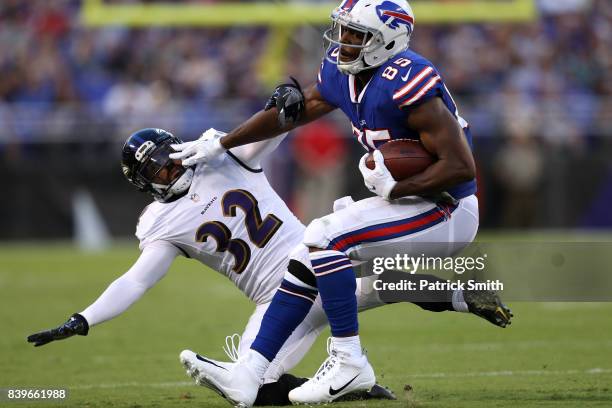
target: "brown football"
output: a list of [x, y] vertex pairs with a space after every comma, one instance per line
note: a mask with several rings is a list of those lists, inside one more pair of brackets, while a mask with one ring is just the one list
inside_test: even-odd
[[[384, 162], [395, 180], [400, 181], [424, 171], [428, 167], [436, 161], [436, 158], [425, 149], [420, 141], [405, 139], [396, 139], [385, 143], [379, 148], [384, 158]], [[366, 159], [366, 166], [370, 169], [374, 169], [375, 165], [371, 152]]]

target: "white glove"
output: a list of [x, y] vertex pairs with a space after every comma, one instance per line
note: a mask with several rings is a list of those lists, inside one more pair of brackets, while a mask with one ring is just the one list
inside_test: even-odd
[[201, 163], [209, 162], [213, 159], [221, 154], [226, 150], [220, 143], [220, 138], [226, 134], [218, 131], [213, 128], [210, 128], [202, 134], [198, 140], [177, 144], [172, 144], [171, 146], [176, 152], [169, 155], [170, 159], [177, 159], [182, 160], [182, 165], [185, 167], [189, 167]]
[[381, 152], [378, 150], [374, 150], [373, 155], [375, 167], [372, 171], [365, 164], [368, 154], [365, 154], [361, 159], [359, 163], [359, 168], [364, 179], [365, 186], [371, 191], [385, 199], [389, 200], [389, 196], [392, 190], [397, 183], [394, 179], [384, 163], [384, 159]]

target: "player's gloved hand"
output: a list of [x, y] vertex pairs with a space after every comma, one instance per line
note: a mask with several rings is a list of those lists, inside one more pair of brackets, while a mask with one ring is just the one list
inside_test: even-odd
[[171, 146], [176, 152], [169, 155], [171, 159], [181, 160], [184, 167], [189, 167], [201, 163], [209, 162], [210, 161], [224, 152], [225, 148], [220, 144], [220, 138], [226, 134], [218, 131], [213, 128], [210, 128], [202, 134], [198, 140], [177, 144], [172, 144]]
[[61, 340], [76, 335], [87, 335], [89, 328], [87, 320], [79, 314], [75, 314], [70, 317], [70, 319], [60, 326], [56, 328], [36, 333], [28, 336], [27, 341], [34, 344], [35, 348], [41, 346], [55, 340]]
[[359, 163], [359, 168], [364, 179], [365, 186], [371, 191], [385, 199], [389, 199], [390, 194], [397, 182], [392, 176], [384, 163], [384, 159], [381, 152], [378, 150], [373, 151], [373, 156], [375, 163], [375, 168], [371, 170], [366, 166], [366, 159], [369, 154], [365, 154], [361, 159]]
[[276, 107], [278, 111], [278, 122], [281, 129], [285, 128], [288, 126], [296, 124], [300, 120], [305, 109], [305, 98], [300, 85], [296, 79], [292, 77], [290, 77], [294, 84], [282, 84], [277, 87], [266, 103], [264, 110], [266, 111]]

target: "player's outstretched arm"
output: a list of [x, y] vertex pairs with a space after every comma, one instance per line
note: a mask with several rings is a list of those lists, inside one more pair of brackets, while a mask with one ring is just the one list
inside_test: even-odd
[[132, 304], [142, 297], [146, 291], [161, 279], [167, 272], [171, 264], [180, 251], [170, 243], [162, 241], [158, 241], [150, 244], [145, 248], [136, 262], [127, 272], [112, 283], [93, 304], [83, 311], [74, 315], [65, 323], [56, 328], [43, 331], [28, 336], [27, 341], [38, 347], [56, 340], [60, 340], [77, 335], [87, 335], [90, 327], [115, 317], [127, 310]]
[[435, 97], [412, 109], [407, 119], [407, 125], [419, 133], [422, 143], [428, 151], [437, 156], [438, 160], [423, 172], [407, 179], [397, 182], [389, 195], [393, 199], [410, 195], [421, 195], [436, 194], [444, 191], [451, 187], [463, 182], [472, 180], [475, 176], [475, 165], [473, 156], [461, 127], [457, 120], [446, 107], [440, 98]]
[[279, 85], [266, 103], [264, 110], [260, 111], [226, 135], [212, 134], [210, 138], [201, 138], [196, 141], [172, 145], [172, 147], [176, 152], [169, 155], [171, 159], [181, 160], [182, 165], [187, 167], [201, 163], [206, 163], [221, 154], [226, 150], [275, 137], [296, 127], [316, 119], [331, 111], [334, 107], [325, 102], [317, 89], [316, 84], [303, 91], [295, 79], [293, 84], [287, 84]]
[[[220, 140], [222, 147], [228, 149], [246, 144], [271, 138], [317, 119], [332, 111], [335, 107], [326, 102], [318, 91], [316, 83], [303, 90], [302, 108], [295, 92], [286, 90], [287, 85], [282, 85], [277, 88], [266, 104], [266, 109], [259, 111]], [[286, 96], [281, 98], [278, 94]]]

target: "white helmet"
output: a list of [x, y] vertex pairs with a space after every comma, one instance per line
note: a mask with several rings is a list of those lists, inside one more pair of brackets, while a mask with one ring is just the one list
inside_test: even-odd
[[[332, 26], [324, 34], [327, 60], [337, 65], [339, 70], [346, 74], [356, 74], [363, 70], [379, 66], [396, 54], [407, 48], [414, 25], [414, 15], [411, 8], [406, 0], [344, 0], [342, 4], [331, 12]], [[364, 33], [364, 39], [361, 45], [346, 44], [341, 42], [343, 27]], [[330, 54], [332, 49], [341, 46], [361, 49], [357, 58], [349, 62], [340, 62], [337, 51]]]

